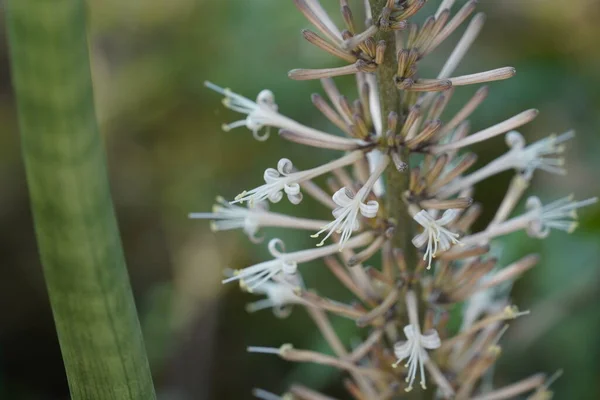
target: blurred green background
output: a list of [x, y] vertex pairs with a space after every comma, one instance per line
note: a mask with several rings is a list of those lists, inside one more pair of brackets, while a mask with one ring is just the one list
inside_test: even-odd
[[[245, 399], [253, 386], [281, 393], [291, 382], [299, 381], [345, 399], [336, 370], [286, 363], [274, 357], [246, 354], [247, 345], [278, 346], [289, 341], [297, 347], [329, 351], [303, 310], [297, 308], [289, 319], [279, 320], [268, 311], [247, 315], [243, 305], [256, 299], [220, 282], [223, 267], [244, 267], [267, 258], [265, 245], [252, 246], [241, 232], [211, 233], [207, 223], [187, 220], [187, 212], [209, 210], [217, 193], [229, 198], [260, 183], [262, 172], [283, 157], [291, 158], [300, 169], [316, 165], [333, 154], [284, 143], [275, 136], [265, 143], [255, 141], [246, 129], [223, 133], [220, 124], [238, 117], [221, 106], [219, 96], [203, 88], [204, 79], [232, 88], [252, 99], [263, 87], [273, 90], [282, 113], [326, 130], [330, 128], [310, 104], [309, 94], [320, 90], [318, 82], [293, 82], [285, 74], [293, 68], [340, 65], [302, 40], [299, 30], [309, 25], [288, 0], [89, 0], [89, 24], [97, 110], [107, 147], [113, 191], [127, 258], [157, 390], [165, 399]], [[529, 141], [573, 128], [579, 133], [568, 152], [568, 178], [537, 173], [534, 191], [549, 200], [574, 192], [579, 199], [598, 195], [600, 104], [600, 3], [596, 0], [481, 0], [479, 9], [488, 14], [485, 30], [457, 73], [469, 73], [510, 64], [518, 69], [515, 79], [491, 84], [491, 95], [471, 120], [476, 130], [530, 107], [540, 108], [540, 117], [522, 130]], [[544, 261], [514, 285], [513, 300], [532, 314], [514, 323], [503, 341], [505, 353], [495, 375], [500, 384], [540, 371], [566, 370], [554, 387], [558, 399], [600, 399], [600, 269], [600, 207], [585, 209], [579, 230], [569, 236], [558, 231], [542, 242], [515, 233], [502, 241], [506, 264], [533, 250], [541, 253]], [[6, 39], [0, 49], [0, 345], [0, 399], [67, 399], [67, 386], [35, 244], [19, 144], [15, 108], [8, 67]], [[475, 198], [486, 206], [480, 227], [499, 204], [512, 173], [506, 173], [478, 186]], [[329, 296], [345, 301], [350, 297], [318, 263], [302, 267], [308, 284]], [[307, 234], [269, 229], [266, 237], [281, 237], [292, 250], [313, 245]], [[480, 165], [505, 151], [503, 140], [499, 138], [478, 147]], [[422, 76], [433, 76], [452, 47], [446, 45], [429, 58]], [[308, 199], [293, 210], [298, 215], [326, 218], [328, 212]], [[361, 334], [346, 320], [332, 319], [348, 345]], [[449, 112], [458, 109], [476, 88], [458, 89]], [[348, 94], [355, 88], [351, 79], [338, 80]], [[334, 14], [339, 4], [334, 0], [321, 0]], [[289, 213], [292, 207], [284, 201], [273, 209]], [[439, 3], [430, 0], [429, 11]]]

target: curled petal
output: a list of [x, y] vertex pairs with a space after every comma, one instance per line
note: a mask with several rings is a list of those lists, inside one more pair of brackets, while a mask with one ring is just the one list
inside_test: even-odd
[[276, 191], [278, 192], [271, 193], [268, 197], [269, 201], [270, 201], [273, 203], [278, 203], [283, 197], [283, 193], [280, 191]]
[[334, 193], [332, 197], [333, 200], [338, 206], [343, 207], [347, 206], [353, 201], [354, 195], [354, 194], [351, 189], [344, 187]]
[[507, 145], [511, 148], [521, 150], [525, 148], [526, 144], [526, 142], [524, 138], [519, 132], [515, 131], [512, 131], [507, 134], [506, 133], [505, 140]]
[[338, 207], [333, 210], [332, 209], [332, 214], [335, 219], [340, 218], [345, 211], [348, 211], [344, 208], [342, 207]]
[[535, 220], [531, 221], [527, 227], [526, 231], [529, 236], [533, 238], [544, 239], [550, 234], [551, 228], [543, 224], [541, 220]]
[[460, 213], [460, 210], [456, 209], [449, 209], [444, 212], [442, 216], [437, 222], [438, 225], [443, 226], [444, 226], [450, 223], [456, 219]]
[[288, 199], [293, 205], [297, 205], [298, 204], [302, 201], [303, 197], [302, 193], [297, 193], [299, 194], [292, 195], [288, 194]]
[[291, 275], [296, 273], [297, 269], [297, 263], [292, 261], [284, 261], [286, 260], [282, 261], [282, 270], [284, 274], [286, 274]]
[[398, 341], [394, 346], [394, 354], [399, 361], [401, 361], [404, 359], [409, 357], [411, 350], [410, 342], [408, 341]]
[[441, 341], [439, 336], [436, 330], [432, 329], [430, 329], [422, 334], [421, 337], [421, 346], [427, 349], [436, 349], [440, 347], [441, 345]]
[[284, 190], [288, 196], [295, 196], [299, 194], [300, 192], [300, 185], [297, 183], [291, 183], [293, 184], [288, 184], [284, 185]]
[[422, 210], [416, 214], [413, 218], [415, 221], [425, 228], [427, 228], [431, 223], [435, 222], [434, 218], [427, 212], [424, 210]]
[[[249, 116], [245, 119], [245, 123], [246, 127], [254, 132], [258, 132], [263, 126], [259, 121], [255, 119], [251, 116]], [[231, 125], [230, 123], [230, 127], [231, 129]]]
[[277, 169], [281, 175], [287, 175], [293, 172], [293, 164], [290, 159], [285, 158], [281, 158], [283, 159], [280, 159], [277, 165]]
[[268, 247], [268, 249], [271, 255], [274, 257], [278, 258], [282, 256], [285, 252], [285, 246], [284, 242], [280, 239], [276, 238], [269, 240]]
[[273, 183], [280, 179], [280, 174], [276, 169], [272, 168], [267, 168], [264, 173], [263, 177], [266, 183]]
[[256, 127], [249, 127], [249, 129], [251, 129], [253, 133], [253, 137], [258, 141], [265, 141], [269, 138], [270, 134], [270, 130], [268, 128], [266, 129], [264, 134], [260, 134], [260, 130], [262, 127], [262, 125], [260, 125]]
[[379, 207], [378, 201], [372, 200], [366, 203], [362, 203], [359, 205], [361, 213], [364, 217], [369, 218], [374, 218], [377, 214]]
[[423, 246], [427, 243], [428, 239], [428, 233], [429, 232], [425, 231], [420, 234], [419, 234], [412, 239], [412, 242], [415, 247], [419, 248]]
[[246, 218], [244, 221], [244, 229], [243, 227], [244, 232], [253, 243], [258, 244], [256, 243], [261, 243], [264, 239], [264, 237], [257, 236], [257, 234], [259, 229], [259, 225], [251, 218]]
[[250, 234], [247, 233], [247, 235], [250, 241], [254, 244], [259, 244], [263, 242], [264, 240], [264, 236], [257, 236], [256, 233]]
[[265, 89], [265, 90], [260, 91], [257, 97], [257, 104], [259, 104], [265, 106], [274, 111], [277, 111], [278, 108], [276, 104], [275, 105], [275, 100], [273, 92]]
[[530, 211], [536, 210], [541, 211], [543, 207], [543, 205], [540, 199], [536, 196], [531, 196], [527, 199], [526, 206], [527, 210]]
[[408, 340], [409, 341], [414, 340], [415, 336], [415, 329], [413, 325], [409, 324], [410, 325], [406, 325], [403, 330]]

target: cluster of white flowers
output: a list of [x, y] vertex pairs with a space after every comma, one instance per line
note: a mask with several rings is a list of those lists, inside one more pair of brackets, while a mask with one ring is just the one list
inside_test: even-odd
[[[312, 44], [350, 64], [341, 67], [318, 69], [295, 69], [288, 74], [293, 80], [320, 79], [328, 99], [313, 94], [313, 103], [345, 136], [311, 128], [281, 114], [271, 90], [261, 90], [255, 101], [208, 82], [206, 86], [224, 96], [223, 104], [245, 118], [223, 126], [225, 131], [246, 126], [257, 140], [268, 140], [270, 127], [278, 129], [279, 137], [303, 145], [340, 152], [329, 162], [307, 169], [296, 169], [290, 160], [282, 157], [276, 167], [264, 170], [264, 184], [243, 192], [229, 202], [219, 197], [212, 213], [192, 213], [189, 218], [210, 219], [214, 230], [242, 229], [255, 243], [263, 239], [257, 235], [260, 228], [279, 227], [314, 231], [313, 238], [323, 238], [311, 248], [287, 253], [280, 239], [270, 239], [268, 249], [273, 258], [235, 271], [223, 283], [238, 281], [243, 289], [266, 297], [248, 305], [249, 312], [272, 307], [277, 315], [286, 317], [292, 304], [306, 307], [336, 356], [302, 350], [252, 347], [254, 352], [276, 354], [290, 361], [319, 363], [348, 371], [356, 398], [392, 398], [397, 390], [399, 374], [403, 374], [408, 392], [419, 374], [421, 387], [426, 388], [426, 369], [441, 398], [470, 398], [484, 390], [476, 385], [498, 356], [504, 321], [526, 314], [507, 304], [507, 297], [491, 299], [496, 287], [509, 284], [539, 260], [531, 255], [500, 270], [491, 251], [492, 239], [523, 229], [533, 237], [544, 238], [554, 229], [570, 232], [576, 227], [576, 209], [596, 203], [596, 198], [580, 201], [567, 197], [543, 206], [538, 197], [530, 197], [524, 214], [510, 218], [537, 170], [562, 175], [566, 173], [564, 162], [565, 142], [574, 136], [573, 132], [550, 136], [528, 145], [516, 130], [539, 115], [536, 109], [527, 110], [480, 131], [471, 133], [468, 118], [488, 95], [483, 86], [445, 125], [440, 118], [456, 87], [508, 79], [516, 73], [514, 68], [506, 67], [460, 76], [452, 76], [480, 31], [485, 18], [476, 13], [436, 79], [422, 79], [417, 72], [422, 59], [448, 38], [475, 11], [476, 1], [469, 1], [453, 14], [454, 0], [443, 0], [435, 14], [419, 25], [408, 21], [426, 2], [422, 0], [364, 0], [368, 26], [358, 31], [348, 0], [341, 0], [341, 10], [346, 29], [340, 30], [317, 0], [294, 0], [295, 5], [320, 32], [304, 30], [302, 35]], [[473, 202], [475, 184], [509, 169], [516, 173], [495, 216], [484, 230], [471, 232], [482, 206]], [[304, 286], [298, 266], [322, 258], [329, 269], [361, 304], [346, 304], [327, 298]], [[332, 211], [328, 221], [281, 214], [267, 210], [267, 203], [279, 203], [285, 196], [294, 206], [300, 203], [307, 194]], [[370, 327], [368, 339], [349, 352], [327, 320], [325, 311], [356, 320], [358, 325]], [[510, 150], [476, 171], [469, 172], [476, 159], [469, 146], [504, 135]], [[456, 335], [449, 337], [446, 327], [449, 304], [467, 304], [464, 322]], [[341, 94], [331, 78], [341, 75], [355, 75], [359, 94], [354, 103]], [[291, 392], [299, 398], [326, 398], [304, 387]], [[543, 380], [519, 384], [517, 394], [543, 387]], [[381, 268], [363, 266], [378, 251], [381, 255]], [[257, 388], [255, 396], [266, 399], [284, 398]], [[382, 361], [399, 368], [394, 375], [381, 365]], [[327, 175], [327, 189], [314, 179]], [[394, 33], [406, 29], [410, 33], [403, 37]], [[451, 363], [437, 364], [450, 355]], [[418, 309], [424, 310], [424, 320], [419, 316]], [[400, 340], [402, 327], [406, 340]]]

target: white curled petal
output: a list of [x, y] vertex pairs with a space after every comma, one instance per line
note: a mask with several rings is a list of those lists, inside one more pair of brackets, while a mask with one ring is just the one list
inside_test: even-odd
[[265, 106], [270, 109], [274, 111], [277, 111], [277, 105], [275, 104], [275, 100], [273, 92], [265, 89], [260, 92], [259, 93], [257, 97], [256, 102], [260, 105]]
[[345, 187], [340, 189], [333, 194], [332, 199], [338, 206], [343, 207], [347, 206], [353, 201], [354, 195], [354, 194], [351, 189]]
[[256, 233], [252, 233], [254, 234], [248, 234], [248, 237], [250, 241], [254, 244], [259, 244], [263, 242], [264, 240], [264, 236], [257, 236]]
[[421, 335], [421, 343], [422, 347], [423, 347], [430, 350], [439, 348], [441, 345], [441, 340], [439, 336], [437, 331], [433, 329], [432, 329], [425, 332]]
[[399, 361], [401, 361], [406, 358], [409, 357], [411, 350], [411, 343], [408, 341], [398, 341], [394, 346], [394, 354]]
[[297, 193], [299, 194], [291, 195], [288, 194], [288, 199], [293, 205], [297, 205], [298, 204], [302, 201], [303, 197], [302, 193]]
[[415, 247], [420, 248], [426, 244], [428, 240], [428, 233], [429, 232], [425, 231], [420, 234], [419, 234], [412, 239], [412, 242]]
[[270, 201], [273, 203], [278, 203], [283, 197], [283, 193], [280, 191], [276, 191], [278, 192], [271, 193], [268, 197], [269, 201]]
[[339, 207], [338, 207], [331, 211], [334, 218], [340, 218], [344, 213], [348, 211], [347, 208]]
[[248, 236], [253, 243], [261, 243], [264, 238], [256, 236], [256, 233], [257, 235], [259, 229], [259, 225], [251, 218], [246, 218], [244, 221], [244, 225], [243, 229], [244, 233]]
[[278, 257], [283, 256], [281, 255], [285, 253], [285, 246], [284, 242], [280, 239], [278, 238], [274, 238], [269, 241], [268, 246], [268, 250], [272, 256], [277, 258]]
[[526, 209], [530, 211], [537, 210], [542, 211], [540, 210], [544, 207], [540, 199], [536, 196], [531, 196], [527, 199], [526, 204]]
[[283, 159], [280, 159], [277, 165], [277, 171], [282, 175], [287, 175], [293, 172], [293, 164], [290, 159], [285, 158], [281, 158]]
[[519, 132], [515, 131], [510, 131], [512, 132], [507, 133], [505, 137], [505, 141], [508, 146], [513, 149], [521, 150], [525, 148], [526, 144], [526, 142], [524, 138]]
[[297, 264], [296, 262], [283, 260], [282, 263], [282, 270], [284, 274], [291, 275], [296, 273], [297, 269]]
[[549, 236], [551, 230], [550, 227], [546, 226], [539, 220], [531, 221], [527, 227], [526, 231], [529, 236], [533, 238], [543, 239]]
[[299, 194], [300, 192], [300, 185], [297, 183], [293, 183], [289, 184], [285, 184], [284, 187], [285, 192], [290, 196], [295, 196]]
[[367, 218], [374, 218], [377, 214], [379, 207], [379, 206], [378, 202], [374, 200], [371, 200], [366, 203], [360, 203], [360, 211], [363, 216]]
[[276, 169], [272, 168], [267, 168], [264, 173], [263, 177], [266, 183], [273, 183], [280, 179], [280, 174]]
[[422, 210], [416, 214], [413, 218], [420, 225], [425, 228], [428, 228], [431, 223], [435, 222], [435, 220], [424, 210]]
[[247, 123], [248, 128], [252, 130], [253, 134], [253, 137], [258, 141], [265, 141], [269, 138], [270, 134], [270, 130], [267, 128], [264, 134], [260, 134], [260, 130], [263, 126], [262, 125], [258, 125], [255, 127], [250, 127]]
[[415, 336], [415, 328], [412, 326], [414, 325], [406, 325], [403, 329], [404, 333], [408, 340], [409, 341], [410, 341], [414, 340]]
[[456, 209], [449, 209], [445, 211], [440, 219], [435, 222], [440, 226], [444, 226], [452, 222], [457, 218], [460, 213], [460, 210]]

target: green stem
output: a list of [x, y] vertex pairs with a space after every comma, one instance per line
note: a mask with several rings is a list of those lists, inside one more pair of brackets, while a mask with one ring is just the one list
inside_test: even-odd
[[[391, 241], [395, 247], [402, 249], [408, 266], [412, 269], [416, 268], [417, 258], [416, 250], [411, 241], [414, 234], [414, 223], [402, 198], [403, 193], [408, 190], [410, 172], [410, 168], [403, 172], [399, 172], [394, 165], [390, 165], [385, 173], [387, 197], [386, 206], [389, 217], [396, 221], [397, 228]], [[395, 36], [393, 31], [379, 31], [375, 37], [375, 41], [384, 40], [387, 44], [383, 63], [377, 67], [377, 78], [382, 114], [382, 120], [386, 121], [390, 112], [398, 113], [400, 127], [403, 120], [402, 107], [400, 93], [393, 82], [397, 69], [397, 65], [395, 45]], [[385, 5], [386, 0], [371, 0], [372, 15], [377, 19]], [[403, 161], [409, 163], [409, 152], [404, 149], [400, 155]]]
[[8, 0], [6, 7], [13, 80], [17, 101], [23, 153], [39, 249], [72, 399], [155, 399], [155, 394], [125, 263], [118, 229], [110, 194], [104, 151], [95, 116], [85, 23], [85, 5], [83, 0]]

